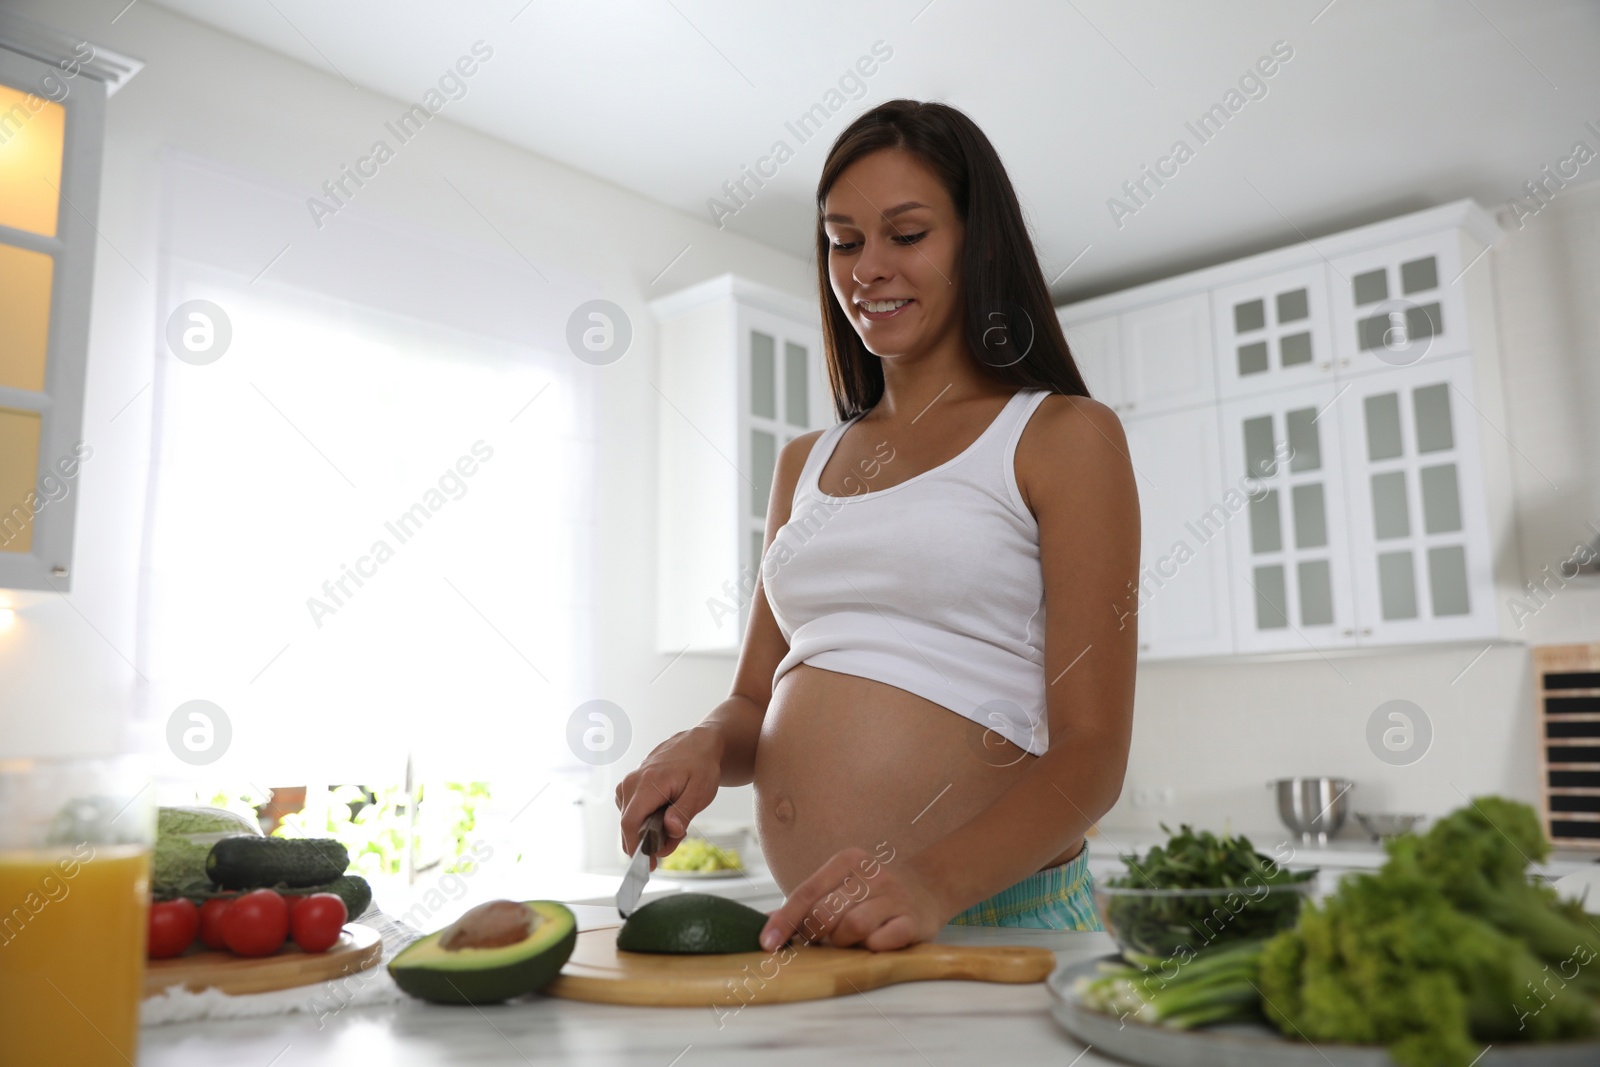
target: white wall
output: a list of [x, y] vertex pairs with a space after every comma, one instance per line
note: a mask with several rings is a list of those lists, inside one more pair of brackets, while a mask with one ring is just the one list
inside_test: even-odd
[[[1586, 577], [1554, 591], [1521, 634], [1529, 646], [1497, 646], [1464, 671], [1483, 646], [1442, 646], [1424, 651], [1212, 663], [1164, 663], [1144, 667], [1138, 677], [1133, 751], [1123, 800], [1104, 821], [1109, 828], [1147, 828], [1179, 818], [1264, 832], [1278, 826], [1268, 779], [1296, 775], [1338, 775], [1354, 780], [1353, 809], [1442, 814], [1470, 796], [1492, 791], [1534, 802], [1538, 783], [1530, 646], [1600, 641], [1600, 579]], [[1491, 254], [1509, 426], [1497, 428], [1511, 444], [1522, 567], [1525, 580], [1568, 557], [1577, 541], [1592, 542], [1600, 522], [1600, 310], [1600, 183], [1566, 190], [1520, 230], [1507, 218], [1508, 233]], [[1366, 747], [1366, 722], [1379, 703], [1407, 699], [1422, 708], [1434, 728], [1433, 748], [1417, 763], [1397, 768], [1381, 761]], [[1134, 807], [1133, 791], [1173, 789], [1173, 807]]]
[[[146, 3], [134, 5], [112, 25], [106, 6], [86, 0], [21, 0], [17, 13], [146, 62], [145, 69], [109, 101], [83, 435], [95, 452], [82, 471], [72, 594], [8, 593], [21, 608], [15, 625], [0, 638], [0, 757], [107, 751], [135, 742], [150, 726], [129, 722], [138, 703], [135, 615], [151, 426], [150, 383], [163, 318], [157, 295], [161, 153], [168, 148], [211, 159], [239, 173], [311, 192], [366, 150], [401, 104]], [[442, 179], [449, 176], [529, 260], [597, 281], [604, 296], [628, 310], [635, 329], [634, 345], [620, 362], [595, 371], [602, 384], [598, 497], [598, 676], [604, 682], [593, 696], [615, 701], [634, 718], [633, 752], [618, 767], [630, 766], [667, 732], [698, 717], [725, 694], [731, 671], [726, 661], [683, 658], [651, 684], [668, 660], [654, 651], [655, 438], [660, 402], [654, 388], [655, 336], [646, 301], [729, 270], [805, 298], [815, 286], [808, 264], [500, 141], [453, 125], [446, 107], [361, 190], [354, 206], [504, 253], [500, 237]], [[470, 80], [469, 92], [493, 92], [497, 66], [517, 61], [504, 49]], [[733, 813], [749, 803], [747, 789], [726, 802]], [[658, 282], [651, 282], [688, 244], [693, 246]], [[529, 101], [529, 106], [571, 106], [572, 101]], [[305, 240], [317, 236], [307, 216]]]

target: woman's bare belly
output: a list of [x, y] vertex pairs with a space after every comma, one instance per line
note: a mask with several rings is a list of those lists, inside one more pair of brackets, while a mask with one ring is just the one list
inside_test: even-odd
[[[786, 896], [837, 852], [853, 845], [874, 852], [885, 842], [900, 858], [944, 837], [982, 811], [1022, 775], [1036, 758], [978, 723], [906, 691], [868, 679], [826, 671], [802, 664], [784, 674], [766, 711], [756, 756], [754, 786], [761, 848], [775, 880]], [[1082, 847], [1075, 843], [1045, 866], [1055, 866], [1072, 858]]]

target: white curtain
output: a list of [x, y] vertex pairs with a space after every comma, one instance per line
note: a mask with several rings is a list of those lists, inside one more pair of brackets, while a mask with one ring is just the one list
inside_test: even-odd
[[443, 325], [422, 306], [415, 317], [169, 255], [163, 262], [163, 309], [202, 299], [224, 310], [233, 337], [223, 357], [199, 366], [172, 357], [159, 322], [152, 469], [144, 544], [139, 661], [146, 685], [148, 725], [161, 737], [172, 712], [189, 700], [208, 700], [223, 710], [232, 728], [226, 754], [197, 772], [174, 760], [169, 770], [270, 786], [300, 782], [398, 782], [409, 753], [427, 778], [530, 780], [574, 762], [564, 741], [567, 717], [592, 691], [593, 373], [570, 353]]

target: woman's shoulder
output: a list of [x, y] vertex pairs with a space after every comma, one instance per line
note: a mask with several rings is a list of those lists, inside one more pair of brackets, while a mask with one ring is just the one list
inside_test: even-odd
[[806, 432], [783, 445], [777, 457], [772, 487], [772, 496], [768, 506], [786, 521], [794, 495], [815, 443], [829, 430], [824, 429]]
[[1019, 439], [1013, 464], [1019, 492], [1037, 517], [1036, 502], [1047, 494], [1095, 493], [1113, 483], [1132, 479], [1132, 466], [1122, 422], [1109, 406], [1090, 397], [1052, 393], [1043, 399]]
[[1041, 401], [1024, 434], [1022, 444], [1032, 437], [1034, 445], [1047, 448], [1074, 447], [1098, 435], [1114, 443], [1123, 443], [1122, 452], [1126, 452], [1122, 421], [1109, 406], [1090, 397], [1049, 392]]
[[790, 467], [796, 472], [804, 465], [814, 445], [830, 428], [824, 428], [803, 433], [784, 444], [779, 453], [778, 464], [779, 468]]

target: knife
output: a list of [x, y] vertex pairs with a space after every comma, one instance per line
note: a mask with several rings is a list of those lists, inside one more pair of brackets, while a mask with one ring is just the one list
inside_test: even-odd
[[660, 847], [665, 837], [664, 820], [666, 805], [646, 817], [641, 828], [638, 846], [633, 855], [616, 897], [616, 906], [622, 918], [626, 919], [636, 908], [650, 875], [650, 858]]

